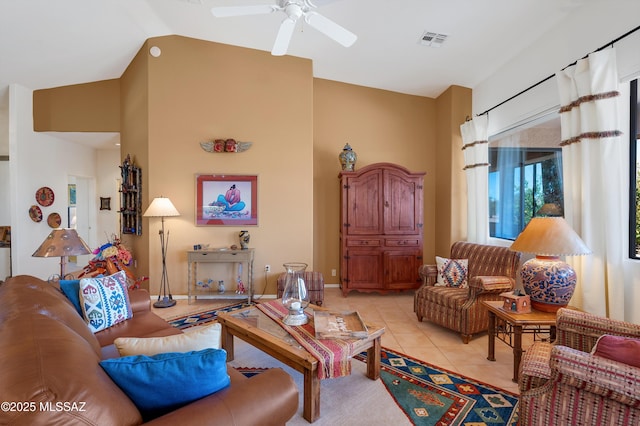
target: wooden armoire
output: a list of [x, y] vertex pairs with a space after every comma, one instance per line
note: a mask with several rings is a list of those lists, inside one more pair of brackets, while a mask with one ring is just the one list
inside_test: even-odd
[[399, 165], [388, 163], [375, 163], [354, 171], [344, 171], [340, 173], [341, 197], [340, 250], [341, 267], [340, 272], [342, 293], [346, 296], [350, 291], [377, 292], [383, 293], [418, 288], [421, 283], [418, 272], [423, 256], [423, 190], [424, 172], [414, 173]]

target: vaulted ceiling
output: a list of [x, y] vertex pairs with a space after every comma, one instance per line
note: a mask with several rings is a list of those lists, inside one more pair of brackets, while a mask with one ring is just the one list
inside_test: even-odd
[[[357, 35], [357, 42], [347, 49], [299, 20], [287, 54], [312, 59], [316, 77], [415, 95], [435, 97], [452, 84], [473, 88], [568, 15], [592, 0], [310, 0], [318, 6], [317, 11]], [[151, 37], [174, 34], [262, 50], [270, 51], [284, 16], [281, 12], [263, 15], [217, 18], [210, 13], [211, 7], [277, 3], [282, 0], [5, 0], [0, 3], [0, 106], [6, 102], [7, 85], [17, 83], [32, 89], [55, 87], [120, 77], [145, 40]], [[438, 49], [418, 43], [425, 31], [448, 35], [446, 41]]]

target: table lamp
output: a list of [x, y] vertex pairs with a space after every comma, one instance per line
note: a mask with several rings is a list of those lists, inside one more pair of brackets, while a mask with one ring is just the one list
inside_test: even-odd
[[85, 242], [80, 238], [75, 229], [69, 228], [59, 228], [51, 231], [51, 232], [38, 248], [32, 255], [34, 257], [60, 257], [60, 272], [59, 279], [65, 279], [67, 256], [73, 256], [90, 254], [91, 251]]
[[176, 300], [172, 299], [166, 267], [166, 253], [168, 245], [169, 235], [169, 230], [165, 234], [164, 225], [164, 217], [179, 216], [180, 214], [169, 199], [161, 196], [154, 199], [142, 216], [149, 217], [161, 217], [161, 228], [159, 231], [161, 246], [162, 266], [161, 285], [158, 300], [152, 305], [157, 308], [166, 308], [176, 305]]
[[539, 311], [556, 312], [559, 308], [567, 306], [574, 292], [577, 281], [576, 273], [569, 265], [559, 258], [559, 256], [591, 254], [590, 250], [577, 234], [562, 217], [534, 217], [510, 247], [512, 251], [536, 254], [535, 258], [529, 260], [522, 265], [521, 274], [523, 287], [531, 299], [531, 306]]

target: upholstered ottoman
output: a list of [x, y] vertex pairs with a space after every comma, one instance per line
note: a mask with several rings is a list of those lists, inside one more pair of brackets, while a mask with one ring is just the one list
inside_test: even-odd
[[[305, 271], [304, 278], [307, 289], [309, 292], [309, 297], [310, 303], [320, 306], [322, 305], [324, 297], [324, 279], [322, 273], [311, 271]], [[278, 298], [281, 298], [284, 291], [286, 277], [286, 273], [282, 273], [277, 280], [277, 292]]]

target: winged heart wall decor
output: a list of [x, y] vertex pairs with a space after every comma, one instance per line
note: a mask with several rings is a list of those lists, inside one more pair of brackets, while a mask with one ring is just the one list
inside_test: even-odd
[[208, 152], [215, 153], [232, 153], [243, 152], [247, 150], [252, 146], [252, 142], [243, 142], [237, 141], [233, 139], [216, 139], [212, 141], [200, 142], [202, 149]]

